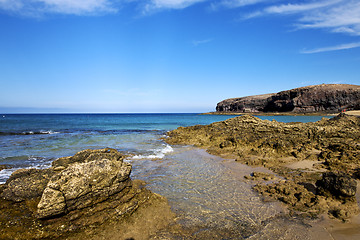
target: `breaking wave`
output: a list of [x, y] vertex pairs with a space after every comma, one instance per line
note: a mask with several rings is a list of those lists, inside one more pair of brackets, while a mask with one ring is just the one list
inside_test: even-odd
[[31, 131], [15, 132], [0, 132], [0, 135], [4, 136], [15, 135], [31, 135], [48, 134], [56, 134], [61, 132], [57, 132], [52, 130], [41, 130], [39, 131]]
[[162, 159], [165, 155], [166, 154], [170, 153], [174, 151], [172, 147], [170, 145], [164, 144], [163, 143], [163, 148], [154, 150], [154, 152], [153, 153], [145, 154], [136, 155], [131, 158], [131, 159], [135, 160], [142, 159]]

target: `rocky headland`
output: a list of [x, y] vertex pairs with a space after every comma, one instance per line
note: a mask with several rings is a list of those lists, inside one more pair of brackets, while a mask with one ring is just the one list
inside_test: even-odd
[[216, 113], [303, 113], [307, 114], [312, 113], [338, 113], [344, 110], [360, 110], [360, 85], [338, 84], [323, 84], [321, 85], [317, 85], [298, 88], [293, 89], [276, 93], [227, 99], [218, 103], [216, 107]]
[[[130, 164], [123, 161], [126, 156], [113, 149], [102, 149], [98, 150], [86, 150], [79, 152], [73, 156], [60, 158], [54, 161], [50, 169], [22, 169], [13, 173], [6, 183], [0, 186], [0, 239], [49, 239], [62, 238], [87, 239], [103, 233], [102, 229], [111, 225], [117, 225], [115, 233], [122, 239], [131, 239], [135, 238], [146, 239], [152, 234], [172, 221], [173, 215], [166, 199], [146, 189], [143, 182], [136, 180], [131, 180], [130, 175], [132, 168]], [[126, 225], [129, 221], [136, 224]], [[134, 226], [141, 227], [133, 231]]]
[[272, 170], [275, 174], [267, 174], [255, 172], [245, 178], [255, 181], [254, 189], [266, 197], [277, 199], [288, 205], [291, 210], [302, 213], [308, 216], [315, 217], [323, 213], [327, 213], [332, 217], [345, 220], [358, 213], [359, 211], [355, 196], [357, 185], [356, 179], [360, 179], [360, 121], [358, 117], [341, 114], [331, 119], [326, 119], [313, 123], [283, 123], [275, 121], [262, 120], [253, 116], [246, 115], [207, 125], [198, 125], [190, 127], [181, 127], [168, 133], [169, 137], [165, 139], [168, 144], [186, 144], [208, 149], [209, 153], [226, 158], [230, 158], [245, 164], [253, 166], [263, 166]]

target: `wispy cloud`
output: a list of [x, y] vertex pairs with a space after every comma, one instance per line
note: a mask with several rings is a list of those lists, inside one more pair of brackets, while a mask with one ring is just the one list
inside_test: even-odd
[[315, 10], [333, 5], [342, 1], [343, 0], [333, 0], [331, 1], [327, 1], [313, 2], [302, 4], [285, 4], [274, 6], [267, 7], [264, 11], [265, 13], [282, 14], [287, 14], [303, 12], [308, 11]]
[[94, 15], [108, 13], [113, 13], [119, 11], [113, 6], [114, 2], [110, 0], [0, 0], [0, 10], [4, 10], [11, 13], [28, 16], [41, 16], [45, 14], [52, 13], [66, 14], [81, 15]]
[[225, 7], [226, 8], [236, 8], [243, 7], [260, 3], [268, 1], [269, 0], [225, 0], [221, 1], [211, 2], [211, 9], [213, 10], [217, 10]]
[[270, 15], [288, 15], [292, 14], [298, 16], [297, 20], [294, 24], [298, 29], [315, 28], [321, 29], [326, 29], [332, 32], [343, 33], [360, 36], [360, 1], [356, 0], [327, 0], [316, 2], [308, 0], [307, 2], [300, 4], [287, 4], [273, 5], [244, 15], [242, 19], [246, 19]]
[[319, 53], [324, 52], [335, 51], [349, 49], [356, 48], [360, 47], [360, 42], [354, 42], [356, 43], [341, 44], [341, 45], [326, 47], [309, 50], [305, 50], [301, 51], [301, 53], [308, 54]]
[[322, 11], [314, 11], [304, 14], [300, 20], [300, 24], [297, 25], [301, 28], [324, 28], [329, 29], [333, 32], [338, 32], [356, 35], [360, 36], [360, 1], [356, 0], [356, 1], [349, 0], [351, 1], [343, 1], [330, 7], [322, 9]]
[[209, 0], [150, 0], [144, 7], [144, 12], [149, 12], [161, 10], [166, 9], [183, 9], [188, 7], [197, 3], [208, 1]]
[[213, 41], [213, 39], [205, 39], [203, 40], [196, 40], [192, 41], [192, 45], [196, 47], [196, 46], [208, 43]]

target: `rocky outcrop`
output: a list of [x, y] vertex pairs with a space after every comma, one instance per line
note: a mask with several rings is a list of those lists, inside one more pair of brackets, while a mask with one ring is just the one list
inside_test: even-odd
[[[274, 121], [262, 120], [250, 115], [246, 115], [207, 125], [200, 125], [188, 127], [181, 127], [168, 133], [169, 137], [164, 140], [170, 144], [190, 144], [207, 149], [209, 153], [232, 159], [248, 165], [267, 167], [289, 181], [281, 181], [268, 175], [254, 173], [246, 178], [250, 180], [262, 179], [266, 181], [275, 181], [275, 183], [265, 184], [258, 184], [255, 189], [264, 195], [272, 197], [284, 202], [296, 210], [304, 211], [313, 214], [317, 214], [327, 211], [330, 215], [343, 219], [347, 218], [358, 212], [358, 207], [354, 197], [356, 181], [342, 174], [330, 174], [315, 171], [319, 168], [323, 171], [346, 172], [348, 176], [358, 176], [360, 160], [360, 118], [342, 113], [331, 119], [323, 119], [317, 122], [301, 123], [285, 123]], [[311, 170], [296, 170], [286, 167], [290, 164], [302, 161], [313, 162]], [[318, 186], [316, 191], [315, 184], [319, 179]]]
[[316, 182], [316, 184], [318, 187], [318, 191], [320, 191], [322, 195], [325, 195], [330, 194], [338, 198], [347, 198], [354, 197], [356, 193], [357, 188], [357, 184], [356, 180], [347, 175], [342, 173], [326, 172], [325, 174], [324, 172], [322, 179]]
[[[126, 217], [130, 217], [138, 209], [154, 201], [167, 209], [167, 200], [147, 190], [142, 181], [134, 181], [130, 180], [131, 165], [123, 161], [124, 155], [113, 149], [102, 149], [98, 150], [84, 150], [71, 157], [60, 158], [53, 162], [52, 167], [48, 169], [23, 169], [15, 172], [0, 189], [0, 235], [0, 239], [53, 239], [66, 236], [72, 233], [83, 231], [108, 222], [117, 222]], [[172, 214], [168, 209], [166, 219]], [[142, 211], [142, 215], [147, 214]]]
[[339, 112], [345, 109], [358, 110], [360, 105], [360, 85], [334, 84], [323, 84], [321, 85], [317, 85], [298, 88], [277, 93], [228, 99], [222, 101], [217, 104], [216, 111], [221, 113], [222, 112], [284, 112], [303, 113], [326, 112]]
[[1, 191], [0, 197], [7, 200], [16, 202], [20, 202], [34, 198], [41, 197], [42, 194], [49, 180], [55, 173], [52, 169], [21, 169], [16, 171], [15, 171], [7, 181], [2, 192]]
[[[355, 198], [356, 188], [356, 182], [354, 179], [348, 178], [343, 174], [328, 173], [324, 173], [322, 179], [318, 180], [317, 184], [321, 184], [316, 187], [313, 184], [293, 181], [289, 180], [281, 180], [277, 182], [268, 184], [260, 183], [255, 185], [253, 189], [265, 196], [274, 198], [290, 206], [290, 208], [304, 213], [312, 217], [316, 216], [323, 213], [327, 213], [332, 217], [344, 220], [359, 213], [359, 209]], [[335, 188], [330, 184], [336, 183]]]
[[120, 192], [126, 187], [132, 186], [129, 177], [131, 170], [131, 165], [120, 161], [113, 161], [106, 159], [97, 159], [95, 160], [83, 163], [75, 163], [51, 178], [43, 192], [41, 199], [38, 205], [38, 216], [41, 218], [47, 218], [62, 214], [77, 209], [83, 209], [104, 201], [110, 197], [110, 196]]
[[354, 171], [360, 163], [360, 118], [341, 114], [331, 119], [323, 119], [317, 122], [301, 123], [286, 123], [274, 121], [262, 120], [254, 116], [246, 115], [207, 125], [200, 125], [188, 127], [180, 127], [168, 133], [169, 137], [164, 140], [171, 144], [191, 144], [200, 147], [206, 148], [210, 153], [226, 157], [234, 158], [238, 161], [251, 165], [262, 165], [268, 167], [276, 166], [281, 163], [283, 164], [307, 159], [310, 160], [323, 161], [325, 166], [330, 170]]
[[4, 169], [8, 169], [10, 167], [6, 165], [0, 165], [0, 171]]

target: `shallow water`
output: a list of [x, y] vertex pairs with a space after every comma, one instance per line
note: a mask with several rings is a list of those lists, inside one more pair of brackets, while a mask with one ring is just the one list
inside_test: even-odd
[[[0, 165], [8, 165], [12, 168], [0, 171], [0, 183], [4, 183], [11, 173], [20, 168], [42, 168], [49, 167], [52, 161], [56, 158], [73, 155], [77, 152], [86, 149], [96, 149], [108, 147], [117, 149], [117, 150], [136, 155], [138, 159], [147, 158], [162, 158], [167, 152], [171, 152], [171, 147], [159, 140], [166, 132], [181, 126], [189, 126], [199, 124], [209, 124], [213, 122], [224, 120], [235, 116], [227, 115], [172, 114], [2, 114], [0, 121]], [[280, 121], [319, 121], [322, 117], [314, 116], [305, 117], [297, 116], [262, 116], [261, 118], [270, 120], [274, 118]]]
[[[262, 168], [252, 168], [230, 160], [226, 160], [209, 154], [205, 150], [188, 147], [175, 147], [173, 152], [160, 160], [131, 161], [133, 165], [133, 178], [145, 180], [148, 184], [148, 188], [155, 192], [167, 197], [172, 208], [176, 212], [178, 217], [177, 221], [184, 229], [181, 234], [167, 233], [166, 238], [180, 239], [184, 238], [195, 239], [243, 239], [247, 238], [256, 239], [312, 239], [311, 226], [301, 218], [290, 218], [279, 202], [264, 202], [256, 192], [252, 191], [250, 183], [245, 181], [243, 176], [255, 171], [268, 171]], [[326, 232], [322, 230], [326, 236]]]
[[[177, 214], [177, 221], [182, 227], [182, 231], [173, 231], [169, 229], [162, 232], [155, 239], [297, 239], [314, 239], [311, 233], [314, 229], [322, 234], [320, 239], [329, 239], [326, 231], [322, 228], [311, 227], [312, 223], [296, 217], [289, 217], [283, 207], [277, 202], [263, 202], [259, 195], [251, 190], [251, 183], [245, 181], [243, 176], [255, 170], [234, 161], [224, 160], [218, 157], [207, 154], [205, 150], [190, 147], [170, 146], [160, 140], [167, 132], [180, 126], [188, 126], [198, 124], [209, 124], [216, 121], [220, 121], [235, 116], [200, 115], [196, 114], [57, 114], [55, 115], [6, 115], [0, 122], [0, 164], [8, 164], [13, 168], [0, 171], [0, 182], [5, 182], [12, 172], [19, 168], [34, 167], [42, 168], [48, 167], [55, 158], [72, 155], [79, 151], [89, 148], [93, 149], [109, 147], [135, 155], [128, 159], [133, 165], [132, 178], [145, 180], [151, 190], [168, 198], [171, 207]], [[264, 116], [260, 118], [270, 120], [274, 119], [285, 122], [296, 121], [317, 121], [322, 117], [277, 116]]]

